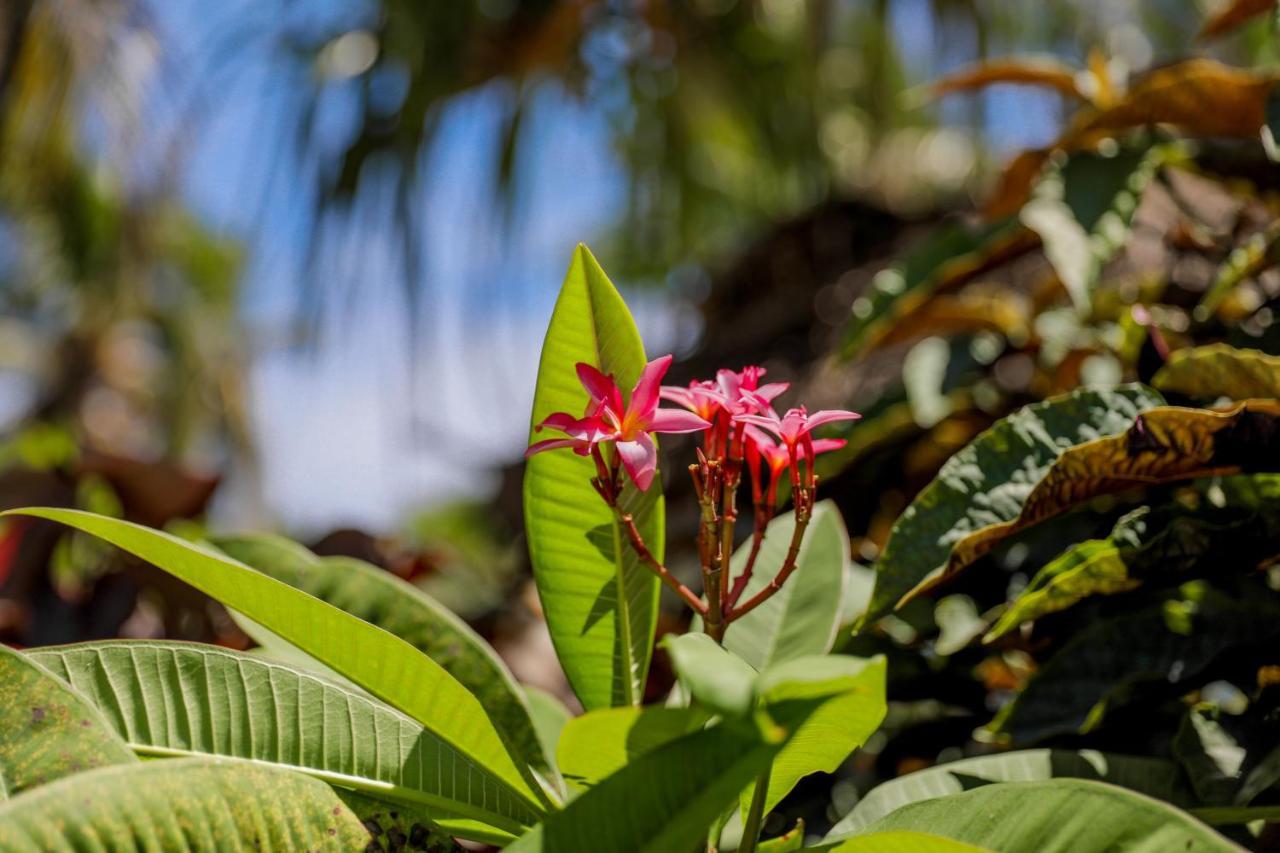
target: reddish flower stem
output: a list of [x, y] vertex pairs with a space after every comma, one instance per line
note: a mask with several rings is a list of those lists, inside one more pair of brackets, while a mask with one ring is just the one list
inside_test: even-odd
[[730, 610], [725, 619], [726, 624], [731, 623], [752, 611], [777, 593], [796, 568], [799, 553], [804, 534], [810, 519], [813, 505], [813, 490], [803, 489], [795, 494], [794, 499], [795, 507], [794, 511], [795, 523], [788, 551], [783, 564], [773, 579], [761, 590], [739, 607]]
[[644, 564], [659, 577], [659, 579], [675, 592], [698, 613], [706, 616], [708, 608], [698, 595], [674, 577], [670, 571], [652, 555], [638, 530], [630, 513], [623, 512], [615, 506], [614, 508], [633, 548]]

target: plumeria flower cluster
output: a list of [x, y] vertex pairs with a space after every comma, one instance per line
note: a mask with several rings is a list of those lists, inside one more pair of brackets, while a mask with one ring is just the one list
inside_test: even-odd
[[[613, 378], [582, 362], [575, 369], [589, 399], [582, 416], [554, 412], [535, 429], [553, 429], [565, 436], [536, 442], [526, 452], [526, 457], [561, 447], [593, 458], [597, 471], [592, 483], [605, 502], [614, 509], [640, 559], [703, 616], [707, 633], [719, 641], [727, 625], [772, 597], [794, 570], [800, 544], [814, 505], [816, 456], [845, 446], [844, 439], [814, 438], [813, 430], [823, 425], [860, 418], [855, 412], [828, 409], [810, 414], [802, 405], [778, 414], [773, 402], [789, 389], [788, 383], [762, 383], [766, 370], [757, 366], [718, 371], [714, 380], [695, 380], [686, 387], [661, 385], [673, 359], [669, 354], [648, 363], [626, 401]], [[701, 597], [674, 578], [649, 552], [630, 515], [618, 506], [623, 484], [618, 466], [641, 491], [649, 489], [658, 467], [654, 433], [703, 433], [695, 464], [688, 466], [702, 514], [697, 543], [705, 591]], [[778, 499], [779, 485], [789, 473], [795, 525], [787, 557], [771, 581], [745, 602], [738, 602], [748, 585]], [[730, 580], [730, 558], [735, 540], [738, 491], [745, 466], [751, 480], [754, 526], [748, 560], [737, 578]], [[679, 405], [681, 409], [659, 408], [660, 399]]]

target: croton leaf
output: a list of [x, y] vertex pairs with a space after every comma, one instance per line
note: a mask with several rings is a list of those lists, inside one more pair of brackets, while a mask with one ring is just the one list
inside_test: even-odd
[[1028, 493], [1016, 517], [979, 528], [956, 541], [946, 564], [926, 577], [905, 596], [906, 600], [947, 580], [985, 554], [1010, 535], [1059, 514], [1093, 498], [1145, 486], [1200, 477], [1235, 474], [1244, 471], [1273, 471], [1280, 467], [1280, 401], [1252, 399], [1220, 411], [1170, 407], [1151, 408], [1137, 416], [1132, 426], [1123, 433], [1098, 438], [1064, 450]]
[[1213, 400], [1219, 397], [1241, 400], [1253, 398], [1280, 398], [1280, 358], [1250, 349], [1237, 349], [1225, 344], [1214, 344], [1201, 347], [1178, 350], [1171, 354], [1169, 361], [1153, 376], [1153, 385], [1161, 390], [1199, 399]]
[[[1203, 322], [1219, 313], [1225, 322], [1239, 321], [1256, 306], [1248, 307], [1235, 303], [1232, 297], [1241, 283], [1280, 261], [1280, 222], [1274, 222], [1263, 230], [1251, 235], [1233, 250], [1218, 268], [1212, 285], [1202, 296], [1193, 313], [1194, 319]], [[1270, 145], [1275, 145], [1273, 125], [1275, 121], [1274, 106], [1280, 104], [1277, 96], [1278, 88], [1273, 88], [1268, 100], [1268, 124], [1264, 131], [1264, 139], [1271, 139]]]
[[[596, 471], [592, 460], [565, 450], [536, 454], [526, 465], [523, 490], [525, 526], [535, 581], [557, 655], [576, 694], [586, 709], [640, 704], [649, 666], [658, 610], [659, 581], [627, 544], [612, 513], [590, 485]], [[575, 364], [585, 362], [612, 376], [625, 393], [632, 388], [646, 362], [642, 341], [625, 303], [587, 248], [579, 245], [565, 279], [544, 342], [532, 413], [534, 427], [555, 411], [581, 413], [589, 400], [575, 372]], [[632, 514], [651, 552], [660, 561], [664, 553], [664, 518], [660, 475], [645, 493], [628, 482], [619, 501], [622, 508]]]
[[826, 836], [829, 841], [857, 832], [903, 806], [962, 792], [979, 785], [1001, 782], [1025, 782], [1064, 778], [1094, 779], [1133, 790], [1183, 807], [1197, 802], [1177, 764], [1164, 759], [1109, 754], [1088, 750], [1033, 749], [964, 759], [917, 771], [886, 782], [874, 788], [856, 804], [853, 810], [839, 821]]
[[1089, 731], [1101, 721], [1109, 709], [1141, 696], [1143, 685], [1188, 686], [1227, 649], [1244, 644], [1263, 642], [1280, 634], [1280, 600], [1264, 588], [1242, 583], [1240, 591], [1231, 594], [1211, 587], [1202, 581], [1191, 581], [1142, 605], [1132, 606], [1118, 614], [1096, 619], [1070, 637], [1032, 676], [1015, 699], [1002, 710], [990, 727], [997, 733], [1022, 743], [1054, 735]]
[[16, 796], [25, 790], [85, 770], [108, 765], [133, 763], [138, 760], [93, 705], [66, 683], [30, 661], [21, 653], [0, 645], [0, 749], [0, 801]]
[[948, 460], [932, 483], [923, 490], [897, 520], [877, 564], [876, 586], [870, 605], [860, 624], [867, 625], [890, 611], [900, 599], [923, 581], [944, 574], [956, 559], [953, 551], [960, 543], [982, 531], [1018, 518], [1034, 488], [1067, 447], [1124, 431], [1138, 414], [1165, 402], [1155, 391], [1139, 386], [1124, 386], [1114, 389], [1084, 389], [1028, 407], [996, 423]]

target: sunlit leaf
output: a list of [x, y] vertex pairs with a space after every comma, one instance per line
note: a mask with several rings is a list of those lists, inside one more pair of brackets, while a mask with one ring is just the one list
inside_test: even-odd
[[1231, 804], [1240, 782], [1240, 773], [1247, 751], [1217, 722], [1216, 715], [1206, 708], [1189, 708], [1171, 744], [1171, 751], [1186, 773], [1201, 802], [1210, 805], [1226, 805]]
[[[343, 557], [319, 558], [303, 547], [279, 537], [257, 534], [214, 537], [215, 546], [235, 559], [398, 636], [434, 660], [481, 702], [513, 754], [553, 781], [555, 775], [537, 737], [521, 688], [493, 649], [462, 620], [417, 587], [364, 561]], [[270, 649], [282, 642], [274, 633], [263, 634], [256, 622], [244, 626], [253, 638]]]
[[489, 773], [417, 723], [392, 708], [337, 683], [252, 656], [211, 646], [159, 641], [109, 641], [33, 650], [28, 656], [82, 691], [131, 747], [143, 756], [214, 756], [281, 765], [391, 802], [430, 808], [450, 831], [468, 837], [501, 842], [537, 821], [539, 815], [515, 798]]
[[757, 847], [758, 853], [792, 853], [803, 849], [805, 840], [804, 829], [804, 820], [799, 820], [795, 826], [782, 835], [760, 842]]
[[566, 780], [581, 788], [590, 787], [623, 768], [627, 763], [668, 742], [696, 730], [710, 717], [709, 713], [698, 708], [628, 707], [592, 711], [568, 721], [559, 744], [557, 760]]
[[1110, 708], [1142, 695], [1143, 686], [1178, 685], [1190, 682], [1226, 650], [1241, 644], [1264, 642], [1280, 633], [1280, 601], [1273, 595], [1252, 590], [1233, 596], [1198, 582], [1190, 582], [1150, 603], [1092, 622], [1074, 634], [1034, 674], [1014, 700], [1001, 711], [991, 728], [1021, 743], [1059, 734], [1087, 731], [1097, 725]]
[[828, 833], [827, 839], [835, 839], [857, 832], [903, 806], [962, 792], [978, 785], [1001, 782], [1024, 782], [1063, 778], [1093, 779], [1133, 790], [1184, 807], [1194, 804], [1196, 800], [1178, 766], [1169, 760], [1134, 756], [1114, 755], [1088, 750], [1082, 751], [1035, 749], [964, 759], [917, 771], [883, 783], [870, 791]]
[[1033, 248], [1039, 240], [1012, 218], [978, 227], [957, 222], [941, 227], [908, 253], [903, 261], [880, 272], [874, 278], [868, 292], [855, 299], [851, 309], [851, 315], [842, 332], [841, 354], [847, 359], [877, 347], [897, 324], [927, 303], [934, 295], [972, 280], [975, 276]]
[[1169, 407], [1147, 409], [1122, 433], [1104, 436], [1064, 449], [1026, 495], [1016, 516], [1006, 521], [995, 521], [960, 537], [954, 544], [948, 562], [925, 577], [906, 597], [912, 597], [952, 577], [1014, 533], [1062, 513], [1090, 499], [1145, 486], [1206, 476], [1236, 474], [1245, 471], [1272, 471], [1280, 466], [1280, 401], [1251, 400], [1222, 411]]
[[[361, 822], [369, 836], [369, 843], [383, 850], [416, 850], [428, 853], [465, 853], [465, 848], [458, 844], [450, 833], [435, 823], [435, 816], [420, 806], [384, 800], [358, 793], [347, 788], [334, 788], [334, 792]], [[375, 848], [366, 845], [366, 852]]]
[[558, 744], [563, 729], [573, 715], [560, 699], [544, 690], [526, 684], [521, 688], [529, 711], [531, 720], [545, 755], [554, 762]]
[[[641, 703], [656, 627], [659, 581], [640, 561], [621, 534], [612, 513], [589, 484], [596, 471], [591, 459], [564, 450], [536, 454], [526, 465], [523, 494], [526, 533], [536, 583], [556, 652], [574, 691], [586, 709]], [[625, 393], [631, 390], [646, 362], [643, 345], [627, 307], [588, 249], [579, 245], [564, 283], [543, 346], [532, 417], [534, 426], [555, 411], [581, 413], [588, 400], [575, 372], [575, 364], [584, 361], [613, 376]], [[625, 511], [632, 513], [650, 551], [661, 561], [664, 553], [663, 506], [660, 475], [644, 494], [628, 483], [620, 502]]]
[[862, 625], [869, 624], [890, 611], [901, 598], [926, 579], [942, 573], [953, 560], [952, 548], [975, 532], [1018, 517], [1035, 486], [1067, 447], [1124, 431], [1138, 413], [1164, 402], [1155, 392], [1135, 385], [1109, 390], [1083, 390], [1028, 407], [1000, 421], [952, 457], [935, 478], [900, 516], [878, 561], [876, 587]]
[[1022, 57], [989, 60], [964, 68], [940, 78], [928, 86], [930, 93], [935, 97], [957, 92], [971, 91], [997, 84], [1016, 84], [1046, 87], [1072, 98], [1087, 99], [1077, 86], [1078, 70], [1052, 57]]
[[1158, 146], [1124, 151], [1111, 156], [1085, 151], [1074, 153], [1063, 163], [1052, 165], [1036, 185], [1031, 199], [1021, 210], [1020, 221], [1041, 237], [1046, 255], [1078, 310], [1083, 311], [1090, 305], [1092, 288], [1103, 266], [1124, 245], [1141, 196], [1168, 152], [1166, 148]]
[[292, 587], [207, 548], [132, 523], [77, 511], [45, 508], [15, 511], [57, 521], [105, 540], [166, 571], [266, 627], [379, 698], [408, 715], [487, 772], [494, 783], [493, 797], [503, 791], [537, 812], [545, 806], [546, 797], [527, 768], [518, 767], [479, 701], [435, 662], [399, 638]]
[[72, 688], [16, 651], [0, 645], [0, 757], [0, 801], [16, 796], [26, 790], [81, 771], [108, 765], [132, 763], [138, 760], [93, 706]]
[[1197, 36], [1200, 39], [1212, 39], [1232, 31], [1248, 21], [1276, 8], [1276, 0], [1220, 0], [1214, 13], [1207, 18]]
[[972, 845], [936, 834], [906, 830], [890, 830], [849, 838], [832, 846], [822, 845], [816, 849], [833, 853], [984, 853], [988, 848]]
[[958, 294], [936, 297], [892, 327], [880, 340], [879, 346], [888, 346], [933, 335], [947, 336], [985, 331], [995, 332], [1015, 342], [1025, 341], [1030, 331], [1029, 307], [1021, 296], [1013, 291], [975, 285]]
[[695, 632], [677, 636], [670, 635], [663, 639], [663, 646], [670, 657], [672, 666], [682, 686], [693, 699], [710, 709], [722, 714], [741, 715], [746, 713], [754, 706], [757, 671], [736, 654], [720, 646], [706, 634]]
[[281, 769], [205, 759], [186, 759], [105, 767], [72, 776], [31, 791], [0, 805], [0, 849], [11, 851], [146, 850], [313, 849], [320, 841], [341, 849], [364, 849], [370, 840], [369, 830], [324, 782]]
[[1237, 349], [1224, 343], [1175, 351], [1153, 379], [1153, 385], [1161, 390], [1212, 401], [1220, 397], [1242, 400], [1253, 398], [1280, 398], [1280, 358], [1250, 349]]
[[1042, 850], [1123, 850], [1132, 853], [1165, 853], [1172, 850], [1237, 851], [1241, 848], [1171, 805], [1113, 785], [1084, 779], [1056, 779], [1047, 781], [991, 783], [969, 791], [907, 805], [871, 824], [863, 834], [900, 830], [928, 832], [1001, 851]]

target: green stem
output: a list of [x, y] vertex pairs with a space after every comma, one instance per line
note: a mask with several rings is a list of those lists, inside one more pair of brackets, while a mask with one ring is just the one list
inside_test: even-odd
[[739, 853], [752, 853], [756, 850], [762, 826], [772, 764], [770, 763], [761, 774], [757, 780], [744, 826], [742, 840], [739, 848]]

